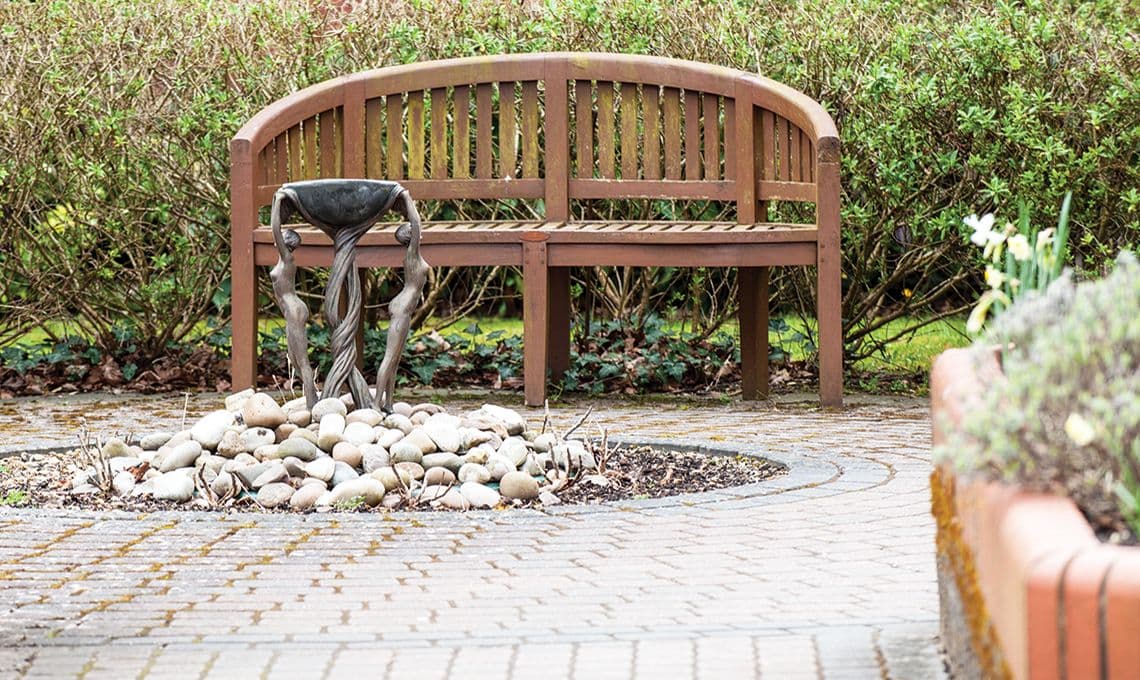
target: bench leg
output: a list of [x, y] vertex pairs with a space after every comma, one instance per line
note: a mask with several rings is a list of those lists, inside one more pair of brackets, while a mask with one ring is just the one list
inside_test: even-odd
[[256, 296], [256, 271], [251, 252], [247, 258], [234, 253], [232, 263], [231, 289], [231, 388], [234, 392], [255, 386], [257, 363], [257, 319]]
[[843, 407], [843, 340], [841, 314], [842, 302], [840, 265], [837, 249], [834, 257], [821, 257], [818, 265], [817, 300], [817, 310], [819, 337], [820, 398], [822, 406], [836, 408]]
[[742, 386], [742, 399], [753, 400], [768, 397], [768, 297], [769, 271], [767, 267], [739, 267], [738, 272], [738, 290]]
[[524, 327], [524, 383], [525, 403], [529, 406], [540, 406], [544, 403], [547, 360], [547, 336], [549, 320], [549, 281], [547, 267], [547, 247], [544, 241], [523, 241], [523, 273], [524, 291], [523, 295]]
[[566, 267], [549, 268], [548, 287], [549, 296], [547, 362], [554, 378], [561, 377], [570, 366], [570, 342], [571, 320], [570, 287], [570, 269]]

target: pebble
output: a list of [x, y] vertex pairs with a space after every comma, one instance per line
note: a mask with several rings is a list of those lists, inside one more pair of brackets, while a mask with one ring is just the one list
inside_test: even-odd
[[248, 388], [239, 392], [231, 394], [225, 398], [224, 406], [227, 411], [233, 412], [237, 412], [241, 411], [246, 401], [256, 393], [252, 388]]
[[103, 445], [100, 450], [102, 454], [105, 458], [111, 458], [129, 456], [131, 455], [130, 449], [126, 443], [120, 438], [113, 437], [107, 440]]
[[134, 474], [128, 471], [123, 471], [116, 474], [112, 481], [112, 488], [115, 494], [120, 496], [124, 496], [130, 493], [133, 489], [136, 483]]
[[174, 435], [168, 432], [155, 432], [142, 437], [139, 444], [145, 451], [155, 451], [167, 443]]
[[[381, 482], [388, 492], [401, 486], [400, 479], [400, 475], [397, 470], [391, 467], [386, 467], [371, 472], [369, 476]], [[410, 473], [403, 473], [405, 487], [410, 484], [412, 480]]]
[[424, 402], [416, 405], [411, 408], [411, 416], [421, 412], [422, 412], [430, 416], [445, 411], [441, 405], [429, 402]]
[[450, 489], [450, 486], [440, 485], [427, 485], [421, 489], [418, 496], [420, 500], [429, 502], [441, 499]]
[[522, 433], [526, 428], [525, 421], [522, 416], [513, 410], [491, 404], [484, 404], [481, 408], [482, 412], [499, 421], [503, 424], [507, 431], [508, 435], [517, 435]]
[[428, 434], [421, 429], [415, 429], [404, 437], [400, 443], [410, 444], [418, 447], [422, 454], [428, 454], [436, 452], [438, 449], [435, 443]]
[[423, 425], [423, 431], [432, 439], [439, 451], [452, 452], [457, 452], [463, 448], [463, 438], [460, 432], [460, 418], [444, 413], [437, 413], [430, 416]]
[[495, 454], [487, 462], [486, 467], [490, 473], [493, 480], [498, 481], [508, 474], [517, 470], [511, 461], [502, 456]]
[[465, 463], [460, 469], [458, 473], [458, 480], [461, 482], [473, 482], [478, 484], [482, 484], [491, 480], [491, 475], [487, 468], [482, 465], [471, 463]]
[[140, 463], [142, 459], [135, 457], [117, 457], [108, 461], [108, 466], [113, 474], [117, 474], [131, 467], [134, 467]]
[[509, 438], [502, 443], [497, 452], [500, 455], [508, 459], [516, 468], [524, 462], [530, 450], [522, 439]]
[[302, 396], [288, 401], [282, 405], [282, 409], [288, 414], [301, 410], [308, 410], [306, 397]]
[[484, 464], [488, 462], [490, 456], [495, 454], [495, 450], [489, 446], [485, 445], [480, 445], [468, 451], [462, 458], [465, 463], [469, 463]]
[[362, 498], [366, 506], [373, 507], [380, 503], [386, 492], [384, 485], [379, 481], [371, 477], [361, 477], [356, 479], [349, 480], [323, 493], [317, 501], [317, 505], [334, 505], [338, 503], [349, 502], [358, 497]]
[[432, 454], [424, 455], [421, 463], [425, 469], [441, 467], [447, 468], [453, 471], [458, 471], [462, 464], [460, 457], [454, 453], [434, 453]]
[[557, 505], [562, 503], [561, 499], [556, 495], [549, 491], [541, 491], [538, 496], [539, 501], [544, 505], [548, 506]]
[[238, 454], [247, 450], [241, 438], [241, 434], [232, 429], [228, 429], [223, 435], [216, 447], [216, 451], [218, 455], [228, 458], [233, 458]]
[[462, 440], [462, 450], [468, 450], [492, 440], [493, 434], [487, 431], [468, 427], [464, 427], [459, 430]]
[[408, 419], [417, 427], [421, 427], [428, 419], [430, 415], [425, 412], [422, 411], [418, 412], [414, 412]]
[[448, 486], [453, 485], [456, 481], [456, 475], [450, 470], [445, 467], [434, 467], [426, 469], [423, 481], [425, 485], [443, 485]]
[[383, 414], [376, 410], [371, 408], [362, 408], [347, 414], [346, 421], [348, 424], [357, 423], [364, 423], [370, 427], [374, 427], [380, 424], [384, 418]]
[[285, 483], [276, 482], [268, 484], [260, 488], [256, 497], [257, 502], [264, 507], [272, 509], [288, 503], [294, 494], [293, 487]]
[[[293, 440], [294, 438], [307, 440], [316, 446], [318, 442], [318, 436], [316, 431], [308, 428], [299, 428], [290, 434], [288, 438]], [[319, 424], [315, 427], [319, 428]]]
[[527, 456], [521, 467], [521, 471], [531, 476], [541, 476], [545, 474], [545, 470], [543, 466], [538, 463], [534, 455], [533, 454]]
[[289, 506], [295, 510], [306, 510], [314, 506], [316, 502], [326, 491], [325, 485], [318, 483], [304, 484], [293, 493], [289, 501]]
[[305, 475], [311, 477], [327, 482], [332, 479], [336, 469], [336, 461], [329, 457], [321, 457], [316, 459], [304, 466]]
[[194, 464], [203, 451], [203, 446], [197, 441], [188, 441], [177, 446], [163, 455], [162, 461], [159, 467], [160, 472], [166, 473], [179, 468], [190, 467]]
[[289, 413], [287, 417], [288, 422], [299, 427], [307, 427], [312, 421], [311, 412], [306, 409], [299, 409]]
[[542, 453], [549, 452], [553, 446], [557, 443], [556, 437], [551, 433], [544, 433], [535, 438], [532, 443], [535, 450]]
[[351, 466], [337, 460], [334, 464], [334, 473], [328, 485], [335, 487], [343, 483], [361, 477]]
[[373, 426], [363, 422], [346, 422], [342, 435], [343, 440], [359, 446], [374, 443], [376, 438], [376, 434]]
[[454, 488], [449, 488], [445, 494], [434, 503], [453, 510], [465, 511], [470, 509], [472, 505], [471, 501], [460, 493], [458, 489]]
[[342, 400], [334, 398], [319, 399], [311, 409], [311, 420], [314, 422], [321, 422], [325, 415], [333, 413], [340, 415], [343, 418], [347, 413], [347, 408]]
[[413, 443], [401, 440], [393, 445], [389, 450], [392, 461], [397, 463], [410, 462], [419, 464], [423, 459], [423, 453], [421, 449]]
[[259, 476], [273, 465], [273, 462], [262, 462], [230, 470], [234, 475], [242, 481], [245, 488], [251, 488], [254, 482]]
[[101, 489], [99, 487], [89, 483], [84, 483], [73, 487], [71, 491], [71, 495], [80, 495], [97, 494], [101, 493]]
[[501, 500], [501, 496], [499, 492], [491, 488], [475, 482], [465, 482], [459, 487], [459, 491], [474, 507], [491, 508], [497, 506]]
[[227, 429], [234, 424], [234, 415], [226, 410], [218, 410], [204, 416], [191, 428], [191, 438], [198, 442], [204, 449], [213, 450], [217, 447]]
[[290, 456], [282, 459], [282, 463], [285, 465], [286, 469], [291, 477], [305, 478], [306, 474], [305, 469], [306, 463], [295, 457]]
[[525, 473], [516, 471], [505, 474], [500, 481], [500, 486], [499, 491], [504, 497], [521, 499], [526, 500], [536, 498], [539, 494], [539, 490], [538, 481]]
[[398, 473], [406, 472], [412, 479], [417, 480], [423, 479], [425, 473], [425, 469], [417, 463], [411, 462], [398, 462], [394, 466]]
[[269, 445], [260, 446], [252, 452], [253, 457], [258, 461], [263, 461], [282, 458], [282, 454], [280, 452], [280, 445], [276, 444], [267, 444]]
[[278, 454], [283, 458], [287, 456], [295, 457], [305, 461], [311, 461], [317, 458], [320, 454], [320, 452], [315, 444], [306, 438], [300, 437], [291, 437], [279, 445]]
[[397, 442], [404, 438], [404, 432], [398, 429], [391, 429], [379, 427], [373, 430], [376, 434], [375, 443], [388, 449]]
[[275, 442], [278, 443], [290, 437], [293, 433], [299, 429], [299, 428], [296, 424], [286, 422], [278, 426], [274, 430]]
[[407, 416], [396, 413], [392, 413], [385, 417], [382, 423], [384, 427], [391, 429], [396, 429], [406, 434], [412, 431], [414, 427], [413, 423]]
[[289, 478], [289, 474], [284, 464], [278, 461], [269, 463], [269, 467], [257, 476], [250, 485], [254, 489], [259, 489], [270, 484], [283, 482]]
[[348, 441], [343, 441], [334, 445], [332, 452], [333, 459], [342, 462], [354, 468], [360, 467], [363, 460], [363, 454], [361, 448], [357, 445]]
[[388, 451], [384, 448], [376, 444], [361, 446], [362, 458], [361, 466], [367, 474], [383, 467], [388, 467], [391, 463], [391, 458]]
[[258, 392], [252, 395], [243, 403], [241, 410], [243, 421], [247, 427], [259, 427], [274, 428], [286, 422], [288, 417], [286, 413], [270, 395]]
[[401, 401], [392, 403], [392, 409], [393, 413], [398, 414], [405, 417], [409, 417], [412, 413], [412, 407], [409, 403]]
[[261, 427], [251, 427], [240, 433], [239, 437], [245, 452], [252, 452], [262, 446], [271, 445], [277, 443], [277, 439], [274, 431], [270, 429]]
[[194, 482], [190, 475], [180, 471], [174, 471], [165, 473], [153, 480], [153, 497], [158, 500], [165, 500], [179, 502], [184, 502], [192, 499], [195, 489]]
[[342, 440], [346, 425], [344, 416], [336, 413], [329, 413], [323, 417], [320, 421], [317, 444], [319, 448], [330, 453], [334, 445]]
[[213, 493], [220, 498], [227, 498], [234, 494], [236, 489], [236, 481], [234, 476], [228, 472], [220, 472], [210, 484], [210, 488]]

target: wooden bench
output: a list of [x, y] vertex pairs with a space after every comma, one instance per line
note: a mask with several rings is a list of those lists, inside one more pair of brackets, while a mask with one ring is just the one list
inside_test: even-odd
[[[743, 394], [747, 400], [768, 393], [768, 267], [788, 265], [816, 265], [821, 403], [828, 406], [842, 405], [839, 141], [834, 123], [820, 105], [798, 91], [754, 74], [694, 62], [618, 54], [556, 53], [467, 58], [384, 68], [322, 82], [271, 104], [252, 118], [231, 141], [232, 231], [233, 388], [250, 387], [256, 376], [256, 279], [258, 266], [270, 266], [278, 259], [270, 230], [258, 215], [282, 183], [325, 176], [399, 180], [416, 200], [519, 199], [535, 201], [546, 219], [528, 222], [425, 222], [421, 251], [431, 266], [514, 265], [523, 268], [525, 401], [529, 406], [543, 403], [548, 369], [557, 374], [569, 367], [569, 267], [602, 265], [738, 267]], [[573, 218], [577, 200], [638, 198], [718, 200], [736, 208], [732, 222], [586, 222]], [[394, 240], [394, 225], [378, 225], [360, 241], [359, 266], [401, 267], [404, 248]], [[299, 229], [298, 266], [328, 266], [332, 255], [331, 241], [316, 229]], [[814, 224], [767, 223], [770, 200], [815, 203]]]

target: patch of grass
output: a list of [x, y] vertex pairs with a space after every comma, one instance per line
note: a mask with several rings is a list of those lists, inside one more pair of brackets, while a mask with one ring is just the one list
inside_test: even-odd
[[23, 505], [28, 499], [28, 495], [26, 491], [14, 489], [8, 491], [0, 497], [0, 506], [8, 506], [10, 507]]

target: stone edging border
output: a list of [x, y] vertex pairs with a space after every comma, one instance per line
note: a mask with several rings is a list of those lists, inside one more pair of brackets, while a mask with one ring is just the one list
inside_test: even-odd
[[[678, 452], [691, 452], [709, 455], [741, 455], [766, 459], [785, 468], [788, 473], [770, 480], [709, 491], [649, 499], [630, 499], [586, 505], [565, 504], [539, 509], [528, 508], [512, 510], [510, 514], [525, 514], [561, 517], [590, 515], [613, 512], [650, 512], [707, 506], [719, 509], [732, 509], [834, 495], [876, 486], [888, 480], [894, 473], [881, 464], [859, 458], [846, 458], [840, 463], [838, 455], [823, 456], [796, 452], [763, 452], [758, 445], [735, 444], [694, 439], [609, 438], [610, 445], [646, 445]], [[146, 518], [169, 517], [184, 520], [209, 520], [224, 517], [295, 517], [299, 518], [332, 517], [343, 519], [360, 513], [269, 513], [241, 511], [164, 510], [144, 514]], [[11, 508], [0, 507], [0, 517], [45, 516], [115, 519], [131, 519], [139, 517], [140, 513], [122, 510]], [[491, 510], [471, 510], [457, 513], [417, 511], [393, 511], [392, 516], [419, 519], [449, 515], [504, 518], [504, 512]], [[23, 448], [18, 453], [40, 454], [70, 450], [73, 446], [47, 446], [33, 449]], [[0, 451], [0, 460], [17, 451]]]

